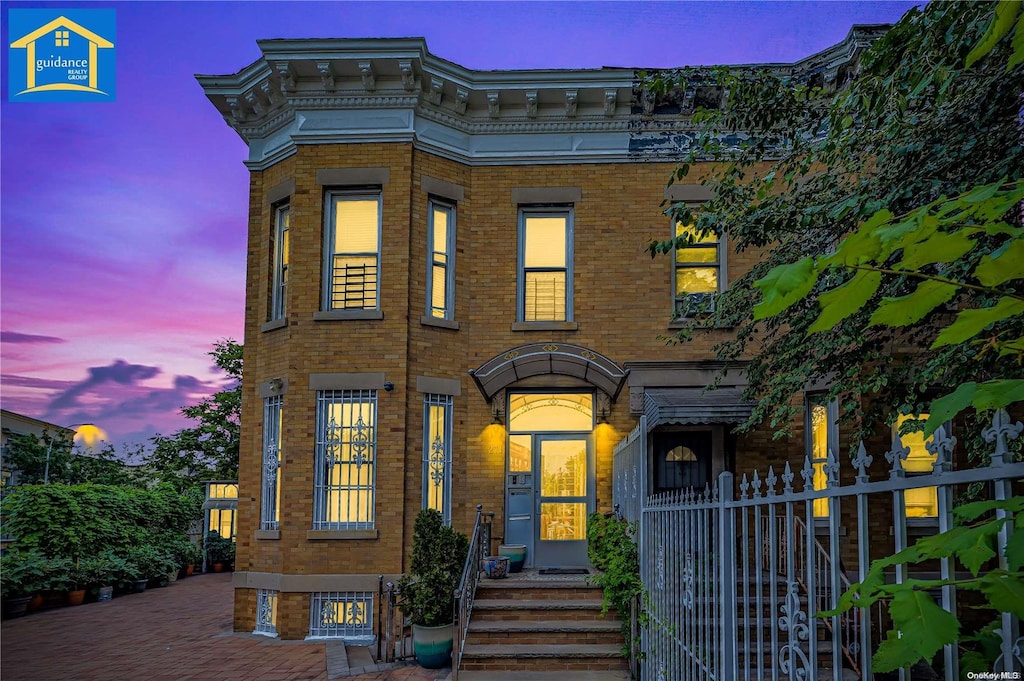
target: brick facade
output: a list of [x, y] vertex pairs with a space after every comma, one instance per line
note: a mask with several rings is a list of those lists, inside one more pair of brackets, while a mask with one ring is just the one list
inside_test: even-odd
[[[719, 329], [671, 347], [674, 267], [672, 257], [649, 257], [647, 243], [673, 235], [662, 204], [674, 161], [636, 152], [661, 139], [629, 132], [639, 117], [632, 105], [634, 72], [621, 70], [532, 74], [455, 74], [453, 65], [436, 61], [419, 41], [387, 41], [366, 47], [359, 41], [331, 41], [329, 63], [303, 58], [304, 40], [262, 44], [264, 60], [233, 76], [200, 76], [209, 97], [249, 145], [251, 170], [234, 629], [253, 631], [258, 588], [278, 590], [277, 631], [286, 640], [308, 635], [311, 591], [375, 592], [379, 574], [392, 579], [407, 569], [414, 517], [422, 507], [424, 410], [418, 379], [445, 379], [459, 388], [453, 398], [452, 524], [463, 532], [471, 527], [477, 503], [494, 512], [495, 540], [504, 534], [507, 431], [469, 372], [493, 358], [530, 344], [569, 345], [631, 371], [591, 436], [596, 468], [596, 510], [611, 510], [612, 449], [636, 424], [640, 408], [629, 403], [650, 388], [704, 385], [699, 379], [713, 366], [715, 344], [730, 337], [730, 329]], [[321, 374], [381, 375], [391, 389], [378, 389], [373, 530], [346, 534], [313, 533], [317, 398], [310, 377]], [[325, 192], [368, 185], [382, 197], [378, 317], [374, 319], [323, 319]], [[572, 324], [516, 325], [520, 197], [544, 190], [573, 198]], [[438, 186], [457, 189], [453, 325], [426, 321], [428, 200]], [[725, 438], [723, 422], [703, 421], [686, 427], [717, 431], [714, 470], [764, 468], [803, 460], [803, 427], [798, 422], [792, 442], [773, 440], [767, 429]], [[263, 386], [277, 380], [282, 400], [279, 531], [259, 532], [263, 454]], [[285, 320], [268, 325], [274, 265], [275, 201], [290, 206], [290, 248]], [[570, 388], [603, 397], [596, 383], [554, 372], [508, 383], [508, 390], [550, 391]], [[757, 263], [758, 251], [726, 251], [726, 281], [734, 280]], [[380, 54], [368, 67], [380, 73], [370, 81], [354, 53], [371, 48]], [[696, 196], [709, 168], [697, 165], [686, 180]], [[330, 178], [372, 178], [336, 184]]]

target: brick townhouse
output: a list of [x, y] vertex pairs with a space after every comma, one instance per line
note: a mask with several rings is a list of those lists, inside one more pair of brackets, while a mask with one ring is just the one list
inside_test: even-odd
[[[528, 566], [586, 566], [586, 514], [611, 509], [612, 447], [648, 413], [650, 491], [700, 487], [722, 470], [763, 466], [806, 451], [802, 442], [779, 445], [766, 429], [739, 436], [729, 432], [752, 408], [741, 400], [743, 368], [732, 369], [714, 394], [701, 390], [720, 369], [711, 348], [732, 332], [722, 328], [675, 348], [663, 341], [680, 323], [675, 310], [706, 305], [756, 261], [757, 252], [731, 252], [726, 236], [652, 260], [644, 245], [680, 230], [663, 213], [663, 199], [698, 203], [708, 198], [700, 166], [681, 184], [665, 187], [675, 161], [686, 148], [692, 108], [720, 104], [723, 92], [703, 87], [667, 103], [639, 91], [634, 69], [475, 71], [433, 56], [422, 39], [259, 40], [262, 58], [232, 75], [198, 77], [208, 97], [249, 148], [250, 187], [244, 385], [234, 622], [238, 631], [260, 630], [289, 640], [319, 635], [356, 641], [372, 639], [378, 574], [392, 580], [407, 568], [414, 516], [424, 507], [437, 508], [456, 529], [471, 528], [477, 503], [494, 512], [494, 539], [528, 545]], [[752, 65], [827, 86], [851, 77], [859, 54], [885, 27], [857, 26], [841, 43], [795, 64]], [[834, 408], [808, 390], [806, 452], [817, 459], [838, 437]], [[927, 490], [910, 512], [935, 514]], [[337, 615], [329, 626], [312, 616], [327, 606]]]

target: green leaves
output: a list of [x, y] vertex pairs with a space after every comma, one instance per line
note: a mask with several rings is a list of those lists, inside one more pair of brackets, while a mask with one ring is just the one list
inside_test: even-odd
[[992, 607], [998, 611], [1009, 612], [1018, 617], [1024, 617], [1024, 582], [1020, 573], [1009, 573], [999, 570], [988, 574], [980, 583], [980, 589]]
[[983, 256], [975, 269], [975, 276], [981, 284], [985, 286], [994, 287], [1009, 281], [1024, 278], [1024, 239], [1017, 238], [1008, 242], [1003, 246], [990, 254]]
[[964, 382], [953, 392], [932, 401], [930, 408], [930, 415], [923, 429], [925, 436], [931, 435], [941, 425], [949, 421], [957, 414], [971, 407], [979, 411], [984, 411], [1008, 407], [1015, 402], [1024, 401], [1024, 379], [994, 379], [986, 382]]
[[884, 298], [870, 318], [870, 324], [875, 326], [880, 325], [899, 327], [918, 322], [939, 305], [945, 304], [955, 296], [958, 290], [956, 286], [933, 280], [926, 280], [919, 285], [915, 291], [905, 296]]
[[944, 645], [955, 641], [959, 633], [959, 623], [955, 616], [940, 608], [927, 593], [912, 590], [912, 582], [910, 588], [896, 592], [890, 605], [890, 613], [900, 632], [889, 631], [886, 640], [882, 642], [873, 659], [875, 671], [886, 672], [910, 665], [923, 658], [929, 659]]
[[777, 266], [754, 284], [762, 291], [763, 297], [761, 302], [754, 307], [754, 319], [760, 319], [775, 316], [806, 296], [817, 282], [818, 274], [812, 258], [806, 257], [794, 263]]
[[878, 289], [882, 279], [881, 273], [873, 270], [858, 270], [852, 279], [840, 286], [820, 296], [819, 301], [821, 312], [818, 318], [808, 329], [808, 334], [820, 331], [827, 331], [865, 305]]
[[953, 323], [941, 332], [931, 346], [933, 349], [966, 342], [988, 327], [1009, 317], [1024, 314], [1024, 301], [1018, 298], [1002, 297], [994, 307], [966, 310], [961, 311]]
[[1021, 10], [1021, 0], [1001, 0], [996, 5], [994, 15], [986, 31], [981, 40], [966, 57], [965, 68], [969, 69], [976, 63], [991, 52], [1002, 37], [1007, 35], [1016, 22], [1017, 26], [1013, 40], [1014, 44], [1014, 53], [1008, 66], [1012, 66], [1024, 59], [1019, 53], [1020, 43], [1024, 38], [1018, 37], [1022, 30], [1020, 24], [1017, 20]]

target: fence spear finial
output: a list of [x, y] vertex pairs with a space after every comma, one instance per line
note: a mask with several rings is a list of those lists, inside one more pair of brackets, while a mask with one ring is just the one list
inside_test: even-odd
[[873, 462], [873, 457], [867, 453], [863, 440], [861, 440], [859, 444], [857, 453], [851, 463], [856, 467], [857, 471], [856, 479], [858, 483], [865, 483], [869, 482], [869, 478], [867, 470]]

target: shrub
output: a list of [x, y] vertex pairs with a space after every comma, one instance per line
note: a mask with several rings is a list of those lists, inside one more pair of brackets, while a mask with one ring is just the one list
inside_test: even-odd
[[21, 550], [15, 549], [7, 552], [0, 560], [0, 592], [4, 598], [26, 596], [31, 595], [44, 589], [47, 561], [45, 557], [37, 550]]
[[441, 513], [432, 509], [424, 509], [418, 515], [415, 521], [410, 575], [403, 576], [399, 581], [399, 588], [403, 598], [401, 605], [402, 612], [415, 624], [423, 626], [439, 626], [453, 622], [454, 592], [458, 587], [468, 551], [468, 539], [466, 535], [444, 525]]
[[592, 513], [588, 520], [588, 557], [592, 565], [599, 571], [590, 581], [603, 589], [603, 612], [607, 612], [613, 606], [622, 620], [622, 631], [631, 646], [629, 614], [631, 601], [642, 594], [642, 586], [638, 551], [634, 538], [637, 527], [614, 514]]
[[230, 539], [222, 537], [217, 531], [210, 531], [205, 539], [205, 547], [207, 563], [229, 563], [234, 561], [234, 544]]

